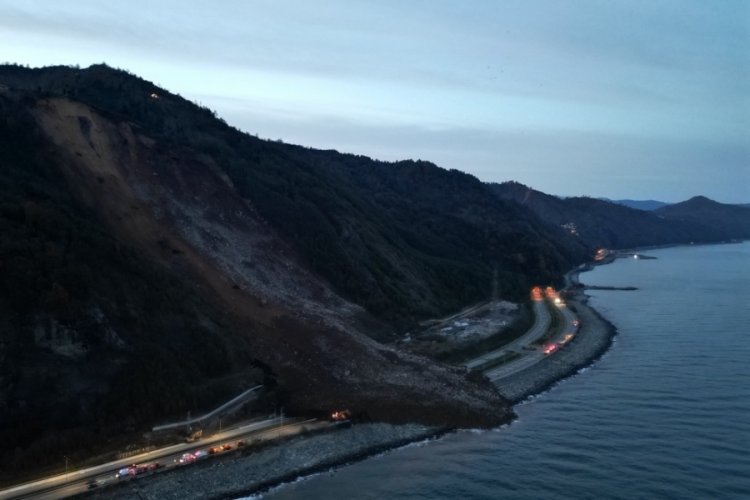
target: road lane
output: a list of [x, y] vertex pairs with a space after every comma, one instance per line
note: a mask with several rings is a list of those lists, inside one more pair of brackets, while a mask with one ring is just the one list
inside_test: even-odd
[[[239, 439], [250, 436], [261, 439], [281, 435], [300, 430], [302, 426], [313, 424], [315, 420], [306, 420], [275, 417], [229, 429], [193, 443], [180, 443], [141, 454], [95, 466], [73, 471], [20, 485], [0, 491], [0, 499], [35, 498], [41, 498], [37, 493], [47, 492], [43, 498], [60, 498], [64, 497], [58, 491], [61, 487], [70, 488], [74, 483], [81, 482], [82, 488], [73, 488], [82, 491], [86, 488], [86, 484], [93, 479], [105, 480], [114, 478], [114, 473], [135, 463], [145, 463], [158, 461], [172, 463], [175, 457], [179, 458], [182, 454], [220, 443]], [[282, 427], [278, 426], [284, 423], [288, 424]]]
[[520, 351], [533, 342], [544, 335], [548, 330], [551, 320], [551, 316], [548, 308], [544, 300], [535, 300], [533, 303], [533, 311], [535, 318], [533, 325], [526, 333], [502, 347], [466, 362], [465, 365], [468, 369], [473, 369], [487, 362], [498, 358], [510, 352]]

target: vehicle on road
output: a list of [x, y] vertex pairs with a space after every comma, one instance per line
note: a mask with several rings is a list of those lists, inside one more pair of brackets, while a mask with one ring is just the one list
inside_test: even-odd
[[331, 417], [330, 417], [332, 421], [345, 421], [350, 419], [351, 415], [350, 411], [348, 410], [339, 410], [331, 412]]
[[547, 355], [554, 353], [559, 348], [559, 344], [555, 343], [550, 343], [546, 345], [545, 346], [543, 350], [544, 354]]
[[148, 472], [156, 470], [162, 466], [158, 463], [148, 463], [146, 464], [134, 464], [126, 468], [123, 468], [118, 471], [115, 476], [117, 478], [129, 477], [134, 476]]

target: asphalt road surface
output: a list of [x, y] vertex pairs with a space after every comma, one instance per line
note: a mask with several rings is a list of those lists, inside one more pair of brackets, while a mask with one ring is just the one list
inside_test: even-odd
[[117, 471], [133, 464], [158, 463], [164, 468], [184, 466], [178, 462], [184, 453], [191, 453], [217, 445], [228, 444], [236, 449], [238, 441], [243, 440], [249, 445], [255, 442], [299, 433], [307, 429], [331, 425], [327, 422], [274, 417], [228, 429], [195, 442], [176, 444], [131, 457], [79, 470], [72, 470], [67, 473], [20, 485], [0, 491], [0, 499], [55, 499], [67, 497], [90, 489], [89, 485], [96, 484], [96, 489], [118, 481], [138, 480], [152, 473], [121, 479], [115, 477]]

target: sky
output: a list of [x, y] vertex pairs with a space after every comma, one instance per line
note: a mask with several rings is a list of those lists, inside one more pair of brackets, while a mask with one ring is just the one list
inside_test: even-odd
[[127, 70], [212, 109], [232, 125], [264, 138], [364, 155], [384, 160], [421, 159], [469, 173], [486, 182], [518, 181], [545, 192], [563, 196], [582, 195], [677, 202], [699, 194], [727, 203], [750, 203], [750, 1], [632, 0], [469, 0], [309, 0], [119, 1], [0, 0], [0, 61], [34, 66], [107, 64]]

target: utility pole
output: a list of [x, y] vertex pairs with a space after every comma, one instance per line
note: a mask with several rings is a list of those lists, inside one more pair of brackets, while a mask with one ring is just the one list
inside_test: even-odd
[[67, 478], [68, 470], [68, 464], [69, 458], [68, 456], [64, 456], [65, 462], [65, 475]]
[[499, 299], [499, 279], [498, 266], [496, 262], [493, 267], [492, 288], [492, 294], [491, 298], [494, 302]]
[[280, 422], [278, 426], [277, 427], [277, 438], [279, 438], [281, 434], [281, 428], [283, 425], [283, 407], [281, 407], [280, 410], [279, 414], [280, 416]]

